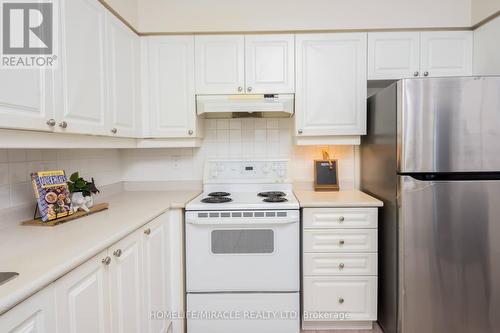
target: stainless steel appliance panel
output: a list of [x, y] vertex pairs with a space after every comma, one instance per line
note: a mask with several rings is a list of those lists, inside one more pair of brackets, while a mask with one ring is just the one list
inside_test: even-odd
[[462, 77], [456, 78], [406, 79], [398, 82], [402, 87], [401, 106], [397, 116], [400, 123], [399, 144], [399, 172], [407, 173], [416, 172], [453, 172], [496, 171], [500, 170], [500, 77]]
[[489, 333], [498, 332], [500, 325], [500, 181], [443, 181], [437, 182], [421, 181], [409, 176], [400, 176], [398, 197], [399, 213], [399, 231], [400, 297], [401, 307], [399, 331], [403, 333], [441, 333], [445, 332], [464, 333]]

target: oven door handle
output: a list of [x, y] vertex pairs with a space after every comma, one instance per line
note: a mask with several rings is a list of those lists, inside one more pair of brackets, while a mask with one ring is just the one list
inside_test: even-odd
[[263, 221], [257, 220], [251, 220], [251, 222], [244, 222], [249, 220], [241, 219], [235, 219], [233, 218], [225, 219], [207, 218], [201, 219], [195, 218], [197, 219], [187, 218], [186, 221], [187, 223], [195, 225], [211, 225], [215, 226], [226, 225], [246, 225], [250, 226], [257, 225], [270, 225], [268, 226], [277, 225], [282, 225], [287, 224], [298, 223], [300, 219], [296, 218], [287, 218], [274, 220], [266, 219], [261, 220]]

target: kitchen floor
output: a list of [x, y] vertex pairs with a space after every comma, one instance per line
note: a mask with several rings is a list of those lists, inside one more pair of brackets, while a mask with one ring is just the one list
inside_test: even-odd
[[302, 333], [383, 333], [382, 329], [377, 325], [379, 324], [374, 324], [373, 329], [371, 330], [320, 330], [314, 331], [312, 330], [302, 331]]

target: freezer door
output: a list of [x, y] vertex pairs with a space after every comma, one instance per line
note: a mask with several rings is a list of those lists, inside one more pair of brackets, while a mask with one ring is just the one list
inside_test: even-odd
[[398, 115], [398, 171], [403, 173], [418, 172], [461, 172], [484, 171], [500, 171], [500, 77], [464, 77], [462, 78], [442, 78], [408, 79], [399, 82]]
[[399, 304], [399, 333], [441, 333], [445, 332], [462, 333], [480, 332], [485, 333], [499, 332], [500, 322], [500, 181], [448, 181], [436, 182], [420, 181], [408, 176], [400, 176], [399, 181], [398, 211], [399, 219], [399, 273], [400, 277]]

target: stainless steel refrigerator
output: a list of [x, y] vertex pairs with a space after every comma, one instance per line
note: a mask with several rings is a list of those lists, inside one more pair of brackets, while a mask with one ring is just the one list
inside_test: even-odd
[[363, 190], [382, 200], [384, 205], [379, 218], [379, 323], [386, 333], [489, 333], [500, 332], [500, 77], [462, 77], [458, 78], [433, 78], [401, 80], [378, 92], [368, 100], [368, 134], [362, 139], [361, 154], [361, 186]]

